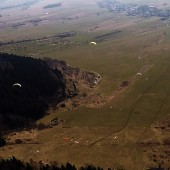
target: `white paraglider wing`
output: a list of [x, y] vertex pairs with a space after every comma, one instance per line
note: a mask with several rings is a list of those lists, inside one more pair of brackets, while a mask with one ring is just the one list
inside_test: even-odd
[[21, 84], [17, 83], [16, 83], [12, 85], [14, 86], [12, 87], [16, 86], [21, 87]]
[[95, 42], [90, 42], [89, 45], [93, 45], [91, 44], [96, 45], [98, 44]]

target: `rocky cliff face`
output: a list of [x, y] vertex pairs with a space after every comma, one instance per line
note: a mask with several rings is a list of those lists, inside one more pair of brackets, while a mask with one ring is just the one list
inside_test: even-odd
[[55, 102], [56, 104], [64, 100], [66, 96], [65, 91], [65, 81], [61, 73], [58, 69], [51, 69], [44, 61], [36, 59], [29, 57], [22, 57], [14, 55], [4, 54], [0, 54], [0, 130], [11, 129], [27, 125], [45, 115], [48, 108], [49, 104]]

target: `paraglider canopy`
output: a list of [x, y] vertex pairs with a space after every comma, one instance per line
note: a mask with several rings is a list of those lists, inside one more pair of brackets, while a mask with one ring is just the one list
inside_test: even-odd
[[97, 43], [95, 42], [90, 42], [89, 45], [94, 44], [92, 45], [97, 45]]
[[142, 76], [142, 73], [137, 73], [137, 76]]
[[17, 83], [16, 83], [12, 85], [14, 86], [12, 87], [16, 86], [21, 87], [21, 84]]

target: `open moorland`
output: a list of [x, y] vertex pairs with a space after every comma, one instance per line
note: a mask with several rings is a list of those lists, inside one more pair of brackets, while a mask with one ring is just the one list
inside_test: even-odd
[[[0, 157], [8, 157], [13, 155], [19, 159], [29, 161], [29, 159], [40, 160], [49, 163], [56, 160], [60, 163], [70, 162], [80, 167], [85, 164], [92, 164], [97, 166], [131, 170], [143, 170], [148, 168], [161, 166], [167, 170], [170, 165], [170, 123], [169, 119], [170, 109], [170, 55], [170, 23], [169, 19], [163, 20], [157, 16], [144, 17], [140, 16], [130, 16], [126, 15], [126, 11], [118, 13], [114, 13], [105, 8], [100, 8], [97, 3], [99, 0], [74, 0], [68, 1], [64, 0], [58, 1], [51, 0], [50, 5], [48, 0], [36, 1], [30, 1], [29, 5], [18, 4], [13, 1], [3, 1], [0, 10], [0, 51], [20, 55], [31, 56], [37, 58], [51, 57], [52, 59], [63, 60], [73, 67], [78, 67], [83, 70], [96, 72], [101, 75], [101, 79], [90, 88], [84, 90], [84, 95], [76, 97], [64, 102], [66, 108], [51, 108], [48, 115], [37, 121], [37, 124], [50, 124], [51, 120], [56, 119], [62, 120], [62, 122], [55, 126], [41, 130], [35, 129], [9, 133], [6, 137], [9, 144], [0, 149]], [[159, 8], [170, 8], [170, 4], [169, 0], [135, 0], [133, 4], [142, 4], [153, 5]], [[129, 0], [119, 1], [126, 4], [133, 3]], [[89, 45], [90, 41], [95, 41], [97, 45]], [[16, 144], [16, 139], [20, 139], [23, 142]], [[73, 107], [73, 102], [78, 104]]]

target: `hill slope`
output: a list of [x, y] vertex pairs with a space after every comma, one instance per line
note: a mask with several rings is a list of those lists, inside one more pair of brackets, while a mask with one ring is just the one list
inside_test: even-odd
[[[65, 98], [65, 85], [64, 80], [60, 71], [56, 69], [54, 70], [50, 69], [44, 61], [27, 57], [21, 57], [14, 55], [4, 54], [0, 54], [0, 111], [0, 120], [1, 124], [0, 129], [13, 128], [17, 128], [17, 127], [26, 125], [29, 121], [36, 120], [43, 116], [48, 108], [48, 105], [55, 100], [56, 104], [61, 101]], [[21, 84], [21, 87], [17, 86], [12, 86], [16, 83]]]

